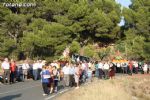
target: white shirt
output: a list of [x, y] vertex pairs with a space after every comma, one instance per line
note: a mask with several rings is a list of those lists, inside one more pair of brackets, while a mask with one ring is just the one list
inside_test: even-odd
[[143, 70], [146, 71], [147, 71], [148, 65], [146, 64], [144, 64]]
[[138, 63], [136, 61], [134, 64], [135, 67], [138, 67]]
[[92, 67], [92, 63], [89, 62], [88, 65], [88, 67]]
[[82, 70], [86, 70], [86, 66], [85, 63], [81, 63], [83, 64], [81, 66]]
[[29, 64], [25, 63], [22, 65], [22, 69], [28, 69], [29, 68]]
[[79, 72], [79, 68], [77, 67], [75, 67], [75, 76], [78, 76]]
[[59, 68], [59, 65], [56, 63], [51, 63], [51, 66], [56, 66], [56, 68]]
[[70, 67], [69, 69], [69, 73], [70, 75], [74, 75], [75, 73], [75, 68], [74, 67]]
[[109, 64], [105, 63], [103, 67], [103, 69], [104, 69], [108, 70], [109, 68]]
[[103, 69], [103, 63], [98, 63], [98, 67], [99, 69]]
[[120, 67], [121, 66], [120, 63], [117, 63], [117, 67]]
[[10, 69], [10, 64], [8, 62], [4, 61], [1, 66], [2, 66], [3, 69]]
[[39, 63], [34, 63], [33, 66], [33, 70], [34, 70], [38, 69], [39, 65]]
[[42, 63], [38, 63], [38, 68], [42, 69], [42, 66], [45, 64]]
[[69, 69], [71, 68], [64, 66], [62, 70], [64, 74], [69, 74]]

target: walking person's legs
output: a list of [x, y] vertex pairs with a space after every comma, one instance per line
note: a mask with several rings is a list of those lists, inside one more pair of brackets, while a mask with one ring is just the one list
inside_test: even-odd
[[23, 71], [23, 81], [27, 80], [27, 70], [25, 68]]
[[54, 80], [54, 91], [56, 94], [58, 85], [58, 80]]
[[4, 70], [3, 79], [5, 85], [6, 82], [6, 70]]
[[37, 70], [33, 70], [34, 81], [35, 80], [37, 80], [38, 72]]
[[69, 78], [70, 82], [69, 84], [72, 88], [73, 84], [73, 75], [69, 75]]
[[64, 79], [63, 77], [64, 85], [65, 86], [67, 86], [67, 76], [68, 75], [64, 74]]
[[14, 83], [14, 79], [15, 75], [14, 77], [15, 73], [13, 72], [11, 72], [10, 75], [10, 82], [13, 83]]
[[67, 75], [66, 84], [66, 86], [69, 86], [70, 81], [69, 76], [70, 75]]
[[48, 84], [46, 83], [42, 83], [43, 90], [44, 92], [43, 96], [47, 95], [48, 93]]
[[6, 70], [6, 75], [7, 81], [10, 85], [10, 70]]

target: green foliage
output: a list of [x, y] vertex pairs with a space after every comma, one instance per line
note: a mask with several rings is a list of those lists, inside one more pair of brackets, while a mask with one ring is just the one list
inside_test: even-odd
[[80, 45], [77, 41], [73, 41], [71, 45], [70, 46], [70, 52], [73, 53], [79, 53], [80, 47], [81, 49]]
[[109, 56], [110, 52], [110, 48], [108, 47], [106, 48], [102, 48], [98, 53], [99, 58], [102, 60], [107, 57]]
[[148, 59], [150, 54], [148, 53], [149, 51], [149, 47], [148, 49], [147, 45], [150, 44], [150, 33], [149, 29], [150, 17], [149, 19], [150, 13], [149, 11], [150, 7], [150, 2], [147, 0], [132, 0], [132, 4], [129, 9], [124, 7], [123, 14], [125, 18], [125, 27], [124, 25], [126, 39], [123, 41], [126, 47], [126, 54], [127, 54], [129, 58], [138, 59]]
[[92, 45], [88, 45], [83, 48], [84, 52], [84, 55], [92, 58], [94, 56], [95, 50], [93, 46]]
[[[95, 51], [92, 45], [94, 43], [100, 43], [104, 45], [108, 45], [111, 43], [117, 43], [117, 49], [123, 52], [127, 53], [128, 56], [136, 58], [142, 58], [149, 59], [149, 44], [150, 40], [149, 25], [150, 21], [149, 14], [150, 16], [149, 7], [149, 0], [132, 0], [132, 5], [128, 8], [123, 8], [123, 15], [121, 12], [120, 5], [115, 2], [115, 0], [32, 0], [38, 5], [32, 8], [33, 7], [25, 8], [8, 8], [1, 5], [0, 6], [0, 56], [13, 56], [11, 55], [17, 56], [21, 52], [27, 56], [33, 58], [37, 58], [39, 57], [51, 59], [54, 58], [59, 58], [62, 54], [63, 50], [70, 45], [71, 53], [77, 53], [81, 49], [80, 45], [84, 47], [84, 52], [86, 56], [92, 57], [98, 55]], [[102, 59], [109, 55], [110, 51], [108, 50], [101, 50], [98, 56]], [[122, 15], [125, 17], [125, 26], [122, 27], [118, 26]], [[119, 40], [120, 42], [115, 42]]]

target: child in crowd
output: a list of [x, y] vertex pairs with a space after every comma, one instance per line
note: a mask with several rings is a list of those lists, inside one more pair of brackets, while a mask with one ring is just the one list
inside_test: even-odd
[[43, 96], [45, 96], [49, 94], [48, 84], [49, 84], [50, 73], [47, 67], [45, 66], [43, 66], [42, 69], [41, 76], [41, 80], [44, 93]]
[[88, 69], [88, 82], [92, 82], [92, 70], [90, 66]]

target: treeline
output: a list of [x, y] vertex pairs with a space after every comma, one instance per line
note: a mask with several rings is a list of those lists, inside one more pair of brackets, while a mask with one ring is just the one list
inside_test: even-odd
[[[78, 53], [82, 47], [85, 51], [85, 55], [93, 57], [91, 56], [100, 55], [97, 57], [101, 57], [101, 55], [107, 55], [107, 53], [112, 50], [105, 50], [95, 53], [94, 48], [91, 46], [94, 44], [98, 44], [106, 47], [110, 44], [115, 44], [115, 48], [123, 53], [130, 58], [143, 59], [150, 59], [150, 0], [132, 0], [132, 5], [128, 8], [124, 8], [121, 12], [121, 5], [117, 4], [114, 0], [30, 0], [30, 2], [36, 2], [36, 7], [11, 7], [7, 8], [1, 4], [5, 1], [1, 1], [0, 10], [0, 56], [3, 57], [7, 56], [14, 57], [20, 59], [24, 57], [35, 58], [39, 57], [42, 58], [58, 58], [66, 47], [70, 45], [71, 53]], [[117, 24], [121, 21], [121, 16], [124, 16], [125, 22], [125, 26], [120, 26]]]

